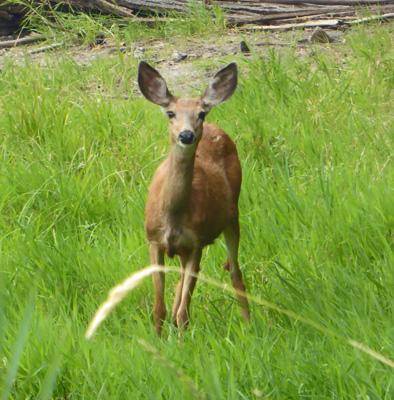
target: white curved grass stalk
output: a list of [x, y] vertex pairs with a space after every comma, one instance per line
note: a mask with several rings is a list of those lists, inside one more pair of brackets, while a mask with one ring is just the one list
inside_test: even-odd
[[130, 276], [124, 281], [110, 290], [107, 301], [100, 306], [88, 327], [86, 334], [86, 339], [90, 339], [97, 329], [100, 324], [107, 316], [112, 309], [132, 290], [140, 284], [143, 279], [150, 275], [154, 272], [162, 271], [166, 272], [167, 268], [162, 266], [157, 265], [153, 265], [134, 273]]
[[[322, 332], [335, 337], [358, 349], [379, 361], [394, 369], [394, 362], [384, 356], [361, 343], [351, 339], [346, 338], [342, 335], [332, 330], [290, 310], [284, 309], [264, 299], [235, 289], [213, 279], [190, 272], [187, 272], [191, 275], [197, 277], [201, 280], [234, 294], [241, 294], [247, 297], [251, 301], [284, 314], [295, 320], [302, 322]], [[107, 301], [100, 306], [90, 324], [86, 333], [86, 338], [90, 339], [101, 323], [107, 316], [112, 309], [133, 289], [140, 284], [143, 279], [155, 272], [168, 272], [172, 271], [179, 272], [180, 268], [170, 267], [166, 267], [158, 265], [153, 265], [132, 274], [120, 284], [111, 289]]]

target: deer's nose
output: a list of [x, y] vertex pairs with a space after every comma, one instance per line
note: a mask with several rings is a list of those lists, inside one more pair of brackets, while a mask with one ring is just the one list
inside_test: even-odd
[[195, 136], [194, 132], [193, 132], [189, 130], [185, 130], [181, 132], [178, 137], [179, 141], [183, 143], [184, 144], [190, 144], [194, 143], [196, 139]]

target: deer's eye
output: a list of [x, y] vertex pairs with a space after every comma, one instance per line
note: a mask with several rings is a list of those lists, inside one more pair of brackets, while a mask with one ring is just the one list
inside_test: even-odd
[[200, 112], [198, 116], [198, 118], [202, 120], [203, 121], [204, 121], [207, 114], [208, 113], [202, 112]]
[[170, 119], [175, 117], [175, 113], [172, 111], [167, 111], [167, 114]]

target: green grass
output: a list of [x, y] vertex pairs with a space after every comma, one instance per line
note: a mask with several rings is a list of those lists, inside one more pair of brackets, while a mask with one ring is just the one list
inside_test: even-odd
[[[0, 237], [0, 399], [311, 399], [392, 399], [394, 395], [393, 369], [346, 343], [349, 338], [360, 342], [390, 359], [394, 358], [393, 298], [394, 174], [394, 40], [390, 32], [394, 25], [376, 26], [371, 29], [355, 28], [344, 46], [333, 52], [317, 45], [308, 57], [297, 57], [292, 49], [246, 59], [237, 57], [241, 72], [238, 91], [228, 103], [213, 110], [208, 119], [226, 130], [237, 143], [244, 176], [240, 205], [242, 238], [240, 250], [240, 261], [249, 292], [326, 328], [324, 332], [277, 311], [253, 303], [251, 326], [243, 324], [234, 296], [199, 280], [193, 299], [191, 323], [179, 346], [177, 334], [166, 323], [164, 339], [157, 338], [152, 324], [153, 284], [147, 279], [121, 303], [103, 324], [92, 341], [85, 341], [84, 332], [97, 307], [105, 300], [109, 289], [131, 273], [149, 265], [148, 248], [144, 235], [144, 207], [150, 179], [168, 151], [167, 122], [161, 111], [135, 93], [136, 61], [123, 56], [97, 60], [83, 69], [66, 55], [47, 60], [48, 68], [27, 62], [22, 68], [8, 63], [0, 73], [0, 188]], [[227, 273], [220, 268], [226, 257], [224, 242], [220, 240], [203, 252], [203, 274], [228, 283]], [[167, 300], [169, 309], [177, 278], [175, 272], [167, 276]], [[231, 58], [212, 63], [212, 72]], [[129, 94], [130, 100], [123, 100], [120, 94]], [[207, 60], [196, 65], [207, 67]]]
[[6, 0], [6, 2], [18, 5], [28, 10], [22, 24], [23, 27], [41, 34], [45, 35], [49, 42], [58, 42], [62, 41], [67, 45], [72, 44], [83, 44], [95, 47], [97, 37], [114, 38], [118, 45], [121, 41], [129, 45], [141, 39], [182, 37], [182, 38], [194, 36], [209, 38], [213, 35], [219, 35], [225, 32], [226, 28], [225, 12], [219, 7], [213, 6], [209, 10], [203, 5], [192, 1], [186, 6], [187, 12], [183, 14], [173, 11], [169, 12], [164, 16], [160, 14], [152, 14], [148, 23], [138, 15], [133, 19], [124, 19], [86, 11], [82, 12], [69, 6], [65, 7], [61, 2], [54, 6], [45, 1], [39, 7], [28, 0]]

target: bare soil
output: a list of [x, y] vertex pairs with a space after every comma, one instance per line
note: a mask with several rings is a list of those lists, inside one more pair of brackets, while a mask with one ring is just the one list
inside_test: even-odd
[[[190, 88], [200, 87], [202, 82], [212, 75], [210, 59], [216, 59], [218, 65], [222, 64], [219, 59], [226, 57], [226, 63], [232, 55], [243, 55], [247, 57], [259, 55], [264, 57], [273, 48], [278, 51], [294, 46], [296, 55], [303, 57], [312, 52], [315, 46], [319, 46], [328, 51], [336, 53], [339, 48], [345, 46], [347, 32], [339, 30], [326, 30], [331, 43], [312, 43], [310, 39], [314, 29], [307, 29], [282, 32], [239, 32], [229, 30], [224, 36], [208, 38], [194, 38], [150, 39], [131, 44], [123, 43], [119, 47], [112, 38], [97, 41], [95, 46], [68, 45], [60, 42], [57, 47], [48, 48], [50, 46], [41, 43], [0, 50], [0, 68], [10, 61], [17, 65], [24, 65], [27, 60], [45, 67], [51, 59], [55, 59], [64, 52], [82, 67], [91, 64], [93, 61], [108, 57], [118, 57], [120, 52], [137, 59], [147, 59], [155, 65], [165, 77], [170, 87], [176, 87], [190, 93]], [[250, 51], [246, 49], [242, 41], [248, 44]], [[206, 68], [201, 68], [207, 59]], [[2, 40], [11, 40], [9, 36]]]

